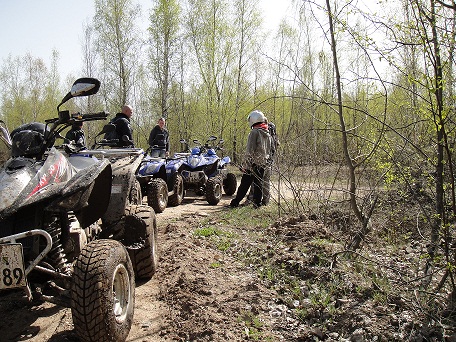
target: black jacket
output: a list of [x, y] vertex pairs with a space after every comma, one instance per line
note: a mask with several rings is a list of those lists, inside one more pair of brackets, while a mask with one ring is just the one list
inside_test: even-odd
[[84, 132], [82, 129], [78, 128], [73, 128], [67, 132], [65, 138], [68, 142], [73, 140], [76, 145], [77, 146], [85, 146], [85, 137]]
[[[132, 135], [132, 129], [130, 123], [130, 118], [126, 115], [122, 113], [117, 113], [116, 116], [109, 122], [116, 126], [115, 137], [105, 137], [105, 139], [119, 139], [118, 145], [119, 147], [130, 146], [134, 146]], [[127, 136], [129, 141], [123, 141], [122, 136]]]
[[162, 131], [159, 125], [157, 125], [151, 130], [149, 138], [149, 146], [154, 149], [163, 149], [168, 152], [169, 152], [169, 134], [165, 127]]

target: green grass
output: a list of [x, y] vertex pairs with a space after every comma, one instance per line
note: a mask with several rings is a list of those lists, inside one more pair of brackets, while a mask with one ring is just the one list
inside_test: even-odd
[[204, 237], [208, 237], [216, 235], [220, 235], [221, 231], [220, 232], [217, 228], [210, 226], [206, 227], [203, 227], [195, 230], [193, 234], [194, 234], [194, 236]]
[[220, 220], [224, 222], [229, 225], [237, 227], [241, 229], [244, 227], [253, 227], [261, 229], [267, 228], [270, 224], [271, 225], [278, 216], [277, 211], [277, 207], [273, 205], [270, 205], [265, 207], [256, 208], [249, 206], [240, 207], [226, 211], [220, 212]]
[[265, 336], [262, 331], [263, 324], [259, 318], [259, 317], [249, 310], [241, 310], [238, 320], [244, 323], [244, 332], [246, 336], [249, 340], [258, 341], [273, 341], [270, 337]]
[[234, 242], [235, 236], [232, 232], [222, 230], [212, 225], [207, 226], [196, 229], [192, 234], [197, 237], [209, 238], [210, 242], [214, 243], [217, 249], [223, 252], [227, 251], [231, 247]]

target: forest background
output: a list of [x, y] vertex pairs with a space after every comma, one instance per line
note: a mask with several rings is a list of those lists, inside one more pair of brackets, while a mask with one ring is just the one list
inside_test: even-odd
[[[276, 125], [281, 143], [274, 171], [279, 190], [278, 207], [288, 213], [299, 211], [322, 213], [327, 207], [341, 206], [343, 214], [355, 218], [350, 228], [347, 250], [358, 250], [373, 228], [389, 241], [418, 238], [426, 242], [420, 277], [422, 288], [434, 285], [432, 293], [449, 294], [447, 305], [453, 309], [456, 302], [454, 224], [456, 201], [453, 165], [455, 137], [455, 69], [456, 4], [449, 0], [387, 0], [375, 2], [330, 0], [322, 1], [293, 1], [294, 13], [283, 20], [272, 37], [266, 36], [257, 0], [157, 0], [151, 2], [151, 8], [140, 8], [133, 0], [95, 0], [95, 16], [84, 28], [82, 76], [99, 78], [103, 85], [97, 96], [76, 101], [71, 111], [90, 112], [105, 110], [115, 114], [125, 102], [134, 107], [133, 125], [135, 145], [146, 148], [149, 132], [161, 115], [167, 119], [173, 153], [180, 150], [180, 139], [207, 141], [209, 134], [225, 140], [224, 154], [230, 155], [235, 163], [240, 162], [249, 130], [246, 117], [254, 109], [260, 109]], [[58, 51], [50, 65], [32, 55], [8, 57], [0, 66], [0, 116], [10, 129], [31, 121], [41, 121], [56, 116], [55, 108], [74, 80], [74, 76], [62, 77], [57, 67]], [[136, 22], [140, 11], [150, 11], [148, 29], [141, 29]], [[293, 201], [280, 200], [280, 183], [293, 193]], [[92, 123], [85, 128], [89, 142], [102, 127]]]

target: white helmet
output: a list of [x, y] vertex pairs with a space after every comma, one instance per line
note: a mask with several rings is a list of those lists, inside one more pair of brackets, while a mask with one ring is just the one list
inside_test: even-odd
[[265, 117], [263, 113], [261, 111], [255, 110], [248, 115], [248, 120], [250, 127], [257, 123], [261, 123], [265, 121]]

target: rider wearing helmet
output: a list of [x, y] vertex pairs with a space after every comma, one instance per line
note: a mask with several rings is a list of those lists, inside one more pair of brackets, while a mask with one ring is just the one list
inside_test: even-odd
[[[265, 122], [268, 126], [269, 133], [271, 138], [271, 149], [267, 167], [266, 166], [263, 179], [262, 198], [262, 205], [268, 205], [270, 198], [270, 179], [272, 171], [272, 166], [274, 162], [274, 156], [277, 151], [278, 147], [280, 144], [277, 133], [275, 124], [271, 122], [265, 117]], [[253, 200], [253, 187], [251, 187], [246, 202], [243, 204], [247, 204]]]
[[72, 126], [72, 128], [66, 133], [65, 138], [65, 142], [68, 143], [72, 142], [78, 147], [84, 147], [86, 143], [85, 142], [85, 135], [83, 129], [82, 130], [83, 125], [83, 121], [76, 121]]
[[253, 202], [254, 206], [258, 207], [262, 205], [262, 185], [265, 169], [267, 167], [270, 156], [271, 148], [271, 140], [264, 114], [261, 111], [255, 110], [248, 115], [247, 119], [251, 129], [247, 141], [244, 172], [238, 189], [235, 197], [230, 204], [231, 207], [237, 207], [246, 194], [253, 182]]

